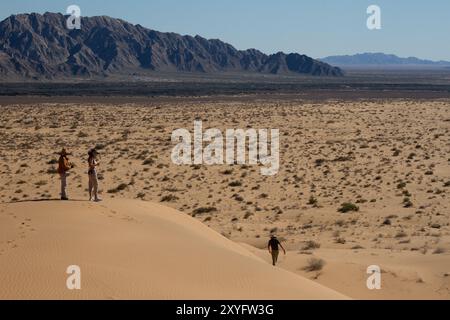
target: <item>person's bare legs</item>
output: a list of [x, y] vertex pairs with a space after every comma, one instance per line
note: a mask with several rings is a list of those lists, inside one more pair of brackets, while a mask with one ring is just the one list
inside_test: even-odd
[[93, 188], [92, 175], [90, 174], [88, 175], [89, 179], [89, 201], [92, 201], [92, 194]]
[[91, 176], [93, 181], [92, 181], [94, 197], [94, 201], [101, 201], [101, 200], [98, 196], [98, 179], [97, 174]]
[[62, 200], [66, 200], [68, 199], [67, 194], [67, 175], [68, 174], [64, 173], [60, 175], [61, 179], [61, 198]]

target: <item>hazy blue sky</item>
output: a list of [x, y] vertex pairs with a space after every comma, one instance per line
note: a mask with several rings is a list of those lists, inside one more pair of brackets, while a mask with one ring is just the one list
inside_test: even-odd
[[[0, 18], [3, 19], [12, 14], [35, 12], [65, 12], [68, 5], [75, 4], [81, 6], [82, 16], [107, 15], [119, 18], [157, 30], [174, 32], [193, 35], [199, 34], [207, 38], [219, 38], [234, 45], [237, 49], [256, 48], [268, 54], [279, 51], [304, 53], [316, 58], [337, 54], [351, 54], [361, 52], [379, 52], [392, 53], [402, 56], [416, 56], [421, 58], [450, 60], [450, 0], [303, 0], [126, 0], [69, 0], [1, 0], [0, 5]], [[382, 12], [382, 30], [369, 31], [366, 26], [367, 15], [366, 8], [372, 4], [380, 5]]]

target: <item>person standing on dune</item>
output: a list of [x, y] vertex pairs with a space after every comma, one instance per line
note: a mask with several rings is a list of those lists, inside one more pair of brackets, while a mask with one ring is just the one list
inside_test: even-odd
[[92, 197], [94, 194], [94, 201], [98, 202], [102, 200], [98, 197], [98, 182], [97, 169], [96, 169], [99, 164], [97, 160], [98, 152], [94, 149], [93, 149], [88, 152], [88, 164], [89, 168], [88, 172], [89, 182], [89, 201], [93, 201]]
[[272, 256], [272, 260], [273, 266], [275, 266], [277, 262], [279, 254], [279, 248], [280, 246], [286, 256], [286, 251], [279, 241], [276, 236], [272, 235], [271, 238], [268, 243], [268, 249]]
[[68, 200], [67, 191], [67, 179], [68, 171], [73, 168], [73, 165], [69, 162], [68, 155], [68, 154], [65, 148], [63, 148], [60, 154], [60, 156], [58, 162], [58, 172], [60, 176], [61, 180], [61, 200]]

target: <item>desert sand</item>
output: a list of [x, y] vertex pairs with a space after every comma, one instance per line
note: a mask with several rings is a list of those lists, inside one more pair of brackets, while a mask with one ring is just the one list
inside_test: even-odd
[[[9, 105], [1, 107], [0, 120], [0, 199], [4, 211], [1, 215], [0, 263], [2, 267], [2, 282], [7, 280], [3, 270], [19, 270], [20, 258], [28, 255], [23, 252], [12, 259], [15, 245], [21, 250], [34, 250], [14, 242], [22, 236], [6, 225], [7, 212], [38, 222], [69, 226], [71, 219], [80, 219], [74, 212], [88, 220], [73, 220], [76, 225], [94, 227], [88, 235], [90, 245], [108, 248], [112, 244], [125, 250], [123, 265], [109, 266], [111, 252], [105, 249], [103, 270], [105, 279], [123, 285], [125, 274], [136, 287], [136, 291], [118, 290], [99, 279], [87, 297], [112, 298], [136, 297], [140, 298], [203, 297], [181, 274], [152, 277], [150, 254], [172, 259], [173, 263], [160, 265], [161, 270], [174, 272], [178, 270], [175, 261], [199, 268], [207, 267], [194, 259], [181, 259], [166, 255], [165, 250], [151, 251], [152, 235], [143, 236], [142, 225], [136, 223], [135, 230], [121, 231], [121, 224], [112, 224], [111, 219], [89, 221], [95, 215], [111, 215], [109, 207], [131, 220], [150, 214], [136, 209], [116, 210], [124, 199], [142, 200], [142, 206], [154, 206], [145, 202], [160, 203], [191, 216], [232, 241], [226, 241], [199, 224], [195, 239], [202, 239], [204, 233], [212, 236], [211, 250], [198, 249], [206, 263], [223, 262], [237, 278], [233, 285], [243, 287], [242, 296], [218, 276], [205, 269], [198, 273], [211, 276], [209, 298], [230, 295], [234, 297], [273, 298], [258, 290], [269, 284], [280, 298], [313, 298], [322, 293], [325, 299], [336, 291], [355, 299], [450, 299], [450, 109], [449, 100], [420, 100], [332, 101], [313, 103], [298, 100], [194, 101], [151, 101], [137, 104], [65, 103]], [[257, 166], [176, 166], [171, 161], [171, 131], [181, 128], [192, 130], [194, 119], [202, 119], [205, 128], [280, 128], [280, 172], [272, 177], [261, 176]], [[69, 178], [69, 197], [80, 201], [62, 205], [57, 202], [18, 202], [59, 198], [59, 178], [55, 173], [57, 153], [64, 145], [72, 154], [71, 159], [76, 165]], [[95, 146], [101, 151], [100, 185], [105, 204], [87, 203], [86, 151]], [[270, 233], [276, 233], [288, 250], [275, 271], [269, 264], [270, 258], [265, 248]], [[382, 290], [366, 289], [366, 267], [376, 264], [382, 268]], [[102, 263], [88, 252], [80, 252], [82, 247], [67, 241], [73, 256], [93, 266]], [[41, 268], [50, 273], [71, 262], [58, 260], [55, 247], [49, 262], [41, 261]], [[261, 280], [265, 272], [270, 272], [270, 283], [247, 284], [241, 265]], [[153, 281], [155, 288], [169, 281], [180, 282], [172, 291], [169, 287], [157, 292], [139, 290]], [[63, 286], [62, 292], [40, 292], [45, 296], [71, 297]], [[134, 243], [129, 250], [116, 238], [120, 233]], [[159, 234], [168, 243], [184, 243], [181, 237], [171, 240], [170, 234]], [[343, 203], [351, 203], [358, 211], [339, 212]], [[310, 285], [305, 278], [322, 285], [308, 295]], [[32, 297], [32, 291], [0, 293]], [[39, 231], [38, 226], [19, 219], [16, 226], [23, 222]], [[59, 281], [66, 276], [63, 272], [52, 275]], [[73, 231], [73, 241], [85, 241]], [[47, 238], [49, 248], [59, 244]], [[59, 205], [65, 206], [62, 213], [53, 209]], [[218, 249], [228, 259], [213, 254]], [[36, 249], [30, 256], [45, 254]], [[216, 285], [224, 286], [220, 293], [214, 289]], [[56, 234], [65, 232], [63, 228], [53, 230]], [[93, 213], [79, 209], [92, 207]], [[182, 249], [179, 257], [188, 257]], [[137, 272], [124, 272], [131, 267]]]
[[[157, 204], [134, 200], [108, 200], [98, 205], [81, 201], [65, 202], [53, 201], [0, 205], [1, 237], [0, 281], [2, 285], [0, 299], [7, 299], [343, 299], [345, 296], [312, 281], [268, 264], [248, 251], [192, 218], [177, 211]], [[81, 290], [68, 290], [66, 286], [66, 268], [72, 265], [80, 266], [81, 273]]]

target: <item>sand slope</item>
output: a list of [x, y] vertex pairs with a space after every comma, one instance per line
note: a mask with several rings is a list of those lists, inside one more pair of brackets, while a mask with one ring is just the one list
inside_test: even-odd
[[[368, 299], [389, 300], [406, 299], [410, 300], [423, 299], [433, 299], [448, 300], [450, 296], [450, 279], [448, 271], [450, 267], [450, 260], [448, 255], [429, 255], [424, 257], [422, 253], [406, 251], [380, 250], [360, 250], [328, 249], [324, 248], [311, 251], [289, 251], [287, 256], [281, 257], [278, 267], [291, 271], [303, 277], [312, 279], [316, 282], [345, 294], [353, 299]], [[369, 290], [366, 285], [367, 277], [367, 266], [376, 264], [382, 269], [381, 280], [381, 290]], [[323, 269], [316, 271], [309, 271], [304, 269], [310, 258], [321, 259], [325, 261]], [[269, 263], [271, 257], [267, 257], [266, 250], [256, 248], [247, 244], [240, 244]]]
[[[273, 267], [237, 244], [225, 238], [194, 219], [175, 210], [147, 202], [131, 200], [111, 200], [101, 203], [92, 203], [81, 201], [60, 202], [55, 201], [0, 204], [0, 299], [7, 299], [160, 299], [339, 299], [345, 296], [314, 282], [284, 270]], [[66, 285], [66, 268], [70, 265], [81, 266], [81, 290], [67, 290]]]

